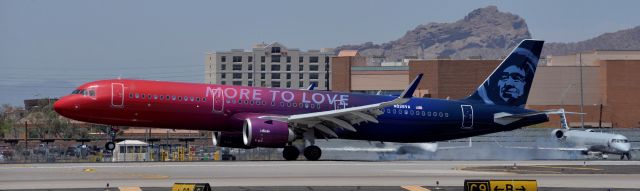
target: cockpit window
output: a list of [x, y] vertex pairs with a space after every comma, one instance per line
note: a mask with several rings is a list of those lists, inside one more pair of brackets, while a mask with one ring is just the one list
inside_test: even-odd
[[626, 139], [612, 139], [612, 143], [628, 143], [628, 140]]

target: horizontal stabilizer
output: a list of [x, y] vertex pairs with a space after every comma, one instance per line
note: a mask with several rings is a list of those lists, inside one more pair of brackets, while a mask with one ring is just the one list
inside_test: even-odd
[[544, 114], [548, 115], [555, 114], [574, 114], [583, 115], [586, 113], [570, 112], [565, 112], [564, 109], [550, 109], [552, 110], [547, 110], [532, 112], [527, 113], [513, 114], [505, 112], [495, 113], [494, 116], [494, 122], [502, 125], [506, 125], [527, 117]]

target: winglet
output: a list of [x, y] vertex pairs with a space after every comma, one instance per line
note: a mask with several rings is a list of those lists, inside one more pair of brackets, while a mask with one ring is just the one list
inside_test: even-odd
[[419, 83], [423, 75], [421, 72], [411, 83], [400, 95], [399, 98], [412, 98], [413, 96], [414, 91], [416, 90]]

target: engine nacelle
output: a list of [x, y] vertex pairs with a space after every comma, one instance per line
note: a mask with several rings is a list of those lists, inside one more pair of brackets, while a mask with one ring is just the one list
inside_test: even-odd
[[213, 132], [212, 135], [212, 139], [213, 145], [221, 147], [238, 148], [250, 149], [256, 147], [250, 147], [245, 145], [243, 141], [243, 137], [242, 132]]
[[557, 139], [561, 139], [565, 138], [565, 132], [561, 129], [556, 129], [552, 131], [552, 135], [556, 137]]
[[257, 147], [282, 148], [289, 142], [293, 141], [295, 139], [295, 135], [293, 131], [288, 127], [288, 123], [279, 121], [256, 118], [248, 118], [244, 121], [243, 128], [243, 142], [246, 146]]

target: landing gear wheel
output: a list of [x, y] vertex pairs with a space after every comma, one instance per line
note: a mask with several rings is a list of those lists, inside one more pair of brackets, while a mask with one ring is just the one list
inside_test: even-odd
[[313, 146], [309, 146], [304, 149], [304, 155], [307, 160], [312, 161], [316, 161], [320, 158], [322, 153], [320, 148], [318, 146], [312, 145]]
[[114, 142], [107, 142], [105, 145], [105, 149], [111, 151], [113, 151], [114, 150], [116, 145], [115, 144]]
[[298, 149], [294, 146], [285, 146], [283, 150], [283, 157], [284, 159], [289, 161], [292, 160], [296, 160], [299, 156], [300, 153]]
[[623, 160], [624, 160], [625, 156], [627, 157], [627, 160], [631, 160], [631, 156], [630, 153], [624, 153], [622, 154], [620, 159]]

